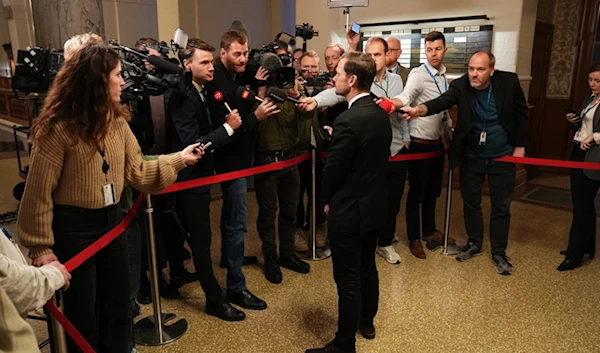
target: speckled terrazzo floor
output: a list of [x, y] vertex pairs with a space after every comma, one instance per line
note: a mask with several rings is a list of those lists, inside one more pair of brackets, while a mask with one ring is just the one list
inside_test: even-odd
[[[572, 272], [560, 273], [554, 269], [564, 258], [558, 254], [565, 246], [571, 218], [570, 212], [515, 202], [512, 207], [513, 214], [508, 253], [515, 268], [513, 276], [505, 277], [496, 274], [489, 256], [489, 243], [486, 238], [485, 254], [466, 263], [459, 263], [454, 258], [427, 251], [427, 260], [420, 260], [410, 255], [405, 237], [404, 208], [398, 218], [398, 231], [403, 241], [395, 245], [403, 260], [400, 265], [390, 265], [378, 256], [377, 261], [381, 282], [380, 309], [376, 320], [377, 338], [369, 342], [358, 335], [357, 351], [386, 353], [407, 352], [532, 352], [600, 352], [600, 264], [598, 260], [585, 262], [583, 266]], [[337, 298], [330, 260], [311, 262], [312, 272], [306, 276], [283, 270], [285, 280], [279, 286], [267, 282], [259, 266], [244, 267], [250, 291], [267, 301], [269, 309], [260, 312], [246, 310], [247, 320], [236, 323], [227, 323], [204, 314], [204, 297], [198, 283], [189, 284], [181, 290], [183, 301], [162, 300], [164, 312], [172, 312], [187, 319], [190, 328], [181, 339], [162, 347], [138, 347], [139, 352], [276, 353], [299, 353], [309, 348], [323, 345], [334, 336], [337, 316]], [[257, 211], [255, 195], [249, 193], [249, 230], [246, 254], [258, 256], [261, 263], [260, 245], [255, 226]], [[462, 216], [462, 204], [459, 193], [454, 192], [451, 232], [461, 243], [466, 241]], [[1, 209], [14, 209], [12, 200], [4, 198], [11, 194], [13, 183], [6, 180], [6, 161], [0, 161]], [[218, 220], [220, 216], [220, 201], [214, 201], [212, 209], [214, 239], [213, 254], [219, 254]], [[444, 196], [438, 204], [438, 227], [443, 228]], [[225, 270], [217, 268], [218, 255], [213, 255], [217, 278], [224, 284]], [[486, 227], [490, 208], [489, 198], [485, 197], [483, 203]], [[151, 305], [143, 306], [143, 316], [151, 314]], [[37, 325], [40, 339], [47, 337], [45, 331]]]

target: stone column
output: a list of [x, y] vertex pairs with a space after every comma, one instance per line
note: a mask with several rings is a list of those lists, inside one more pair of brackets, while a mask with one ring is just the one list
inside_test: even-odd
[[103, 16], [102, 0], [31, 0], [32, 9], [35, 31], [36, 45], [42, 47], [48, 47], [50, 44], [52, 48], [61, 49], [66, 40], [74, 35], [89, 32], [93, 32], [103, 37], [105, 36], [105, 32]]

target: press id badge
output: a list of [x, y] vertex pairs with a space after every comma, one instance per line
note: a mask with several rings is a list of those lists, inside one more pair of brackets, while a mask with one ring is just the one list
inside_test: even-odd
[[482, 131], [480, 135], [479, 144], [480, 145], [485, 145], [486, 143], [487, 134], [486, 131]]
[[103, 191], [105, 203], [105, 206], [110, 206], [115, 204], [116, 202], [116, 197], [114, 185], [112, 183], [103, 185]]
[[582, 134], [581, 130], [578, 130], [575, 134], [573, 140], [575, 143], [579, 143], [583, 140], [582, 138]]

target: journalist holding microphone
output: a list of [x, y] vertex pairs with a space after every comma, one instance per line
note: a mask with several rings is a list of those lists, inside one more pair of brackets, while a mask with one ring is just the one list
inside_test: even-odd
[[[177, 173], [188, 165], [194, 165], [204, 153], [199, 144], [191, 145], [179, 152], [150, 161], [143, 160], [139, 146], [128, 125], [129, 111], [119, 104], [123, 82], [119, 54], [103, 43], [89, 45], [77, 52], [64, 63], [47, 95], [42, 112], [35, 121], [31, 133], [32, 150], [29, 171], [18, 220], [19, 233], [22, 244], [28, 248], [34, 265], [41, 266], [58, 260], [65, 262], [83, 250], [121, 222], [122, 216], [118, 204], [125, 183], [145, 192], [157, 192], [164, 189], [176, 180]], [[129, 300], [130, 281], [126, 237], [120, 236], [72, 272], [71, 288], [64, 295], [65, 315], [97, 352], [127, 353], [132, 322]], [[79, 352], [73, 341], [68, 339], [69, 352]]]
[[[594, 258], [596, 243], [596, 213], [594, 201], [600, 187], [600, 171], [570, 169], [571, 193], [573, 208], [573, 215], [569, 238], [568, 250], [561, 252], [567, 258], [558, 266], [557, 270], [562, 271], [572, 270], [579, 266], [584, 254], [588, 254], [590, 259]], [[596, 63], [590, 68], [588, 78], [591, 95], [584, 102], [578, 114], [567, 113], [566, 118], [573, 126], [576, 131], [573, 141], [573, 146], [571, 156], [571, 161], [600, 162], [600, 149], [598, 145], [600, 141], [600, 112], [597, 108], [600, 101], [600, 63]]]

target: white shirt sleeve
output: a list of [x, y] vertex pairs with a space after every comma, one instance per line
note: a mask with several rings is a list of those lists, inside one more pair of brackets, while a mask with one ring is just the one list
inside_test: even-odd
[[318, 93], [314, 98], [317, 103], [317, 107], [330, 107], [342, 102], [346, 101], [345, 97], [335, 93], [335, 88], [331, 88]]
[[228, 134], [228, 136], [232, 136], [234, 132], [233, 128], [231, 128], [231, 127], [228, 123], [224, 123], [223, 125], [226, 130]]
[[422, 76], [419, 70], [413, 69], [409, 75], [407, 81], [406, 85], [403, 90], [401, 94], [395, 97], [401, 100], [404, 106], [408, 106], [420, 95], [424, 88], [424, 81]]

